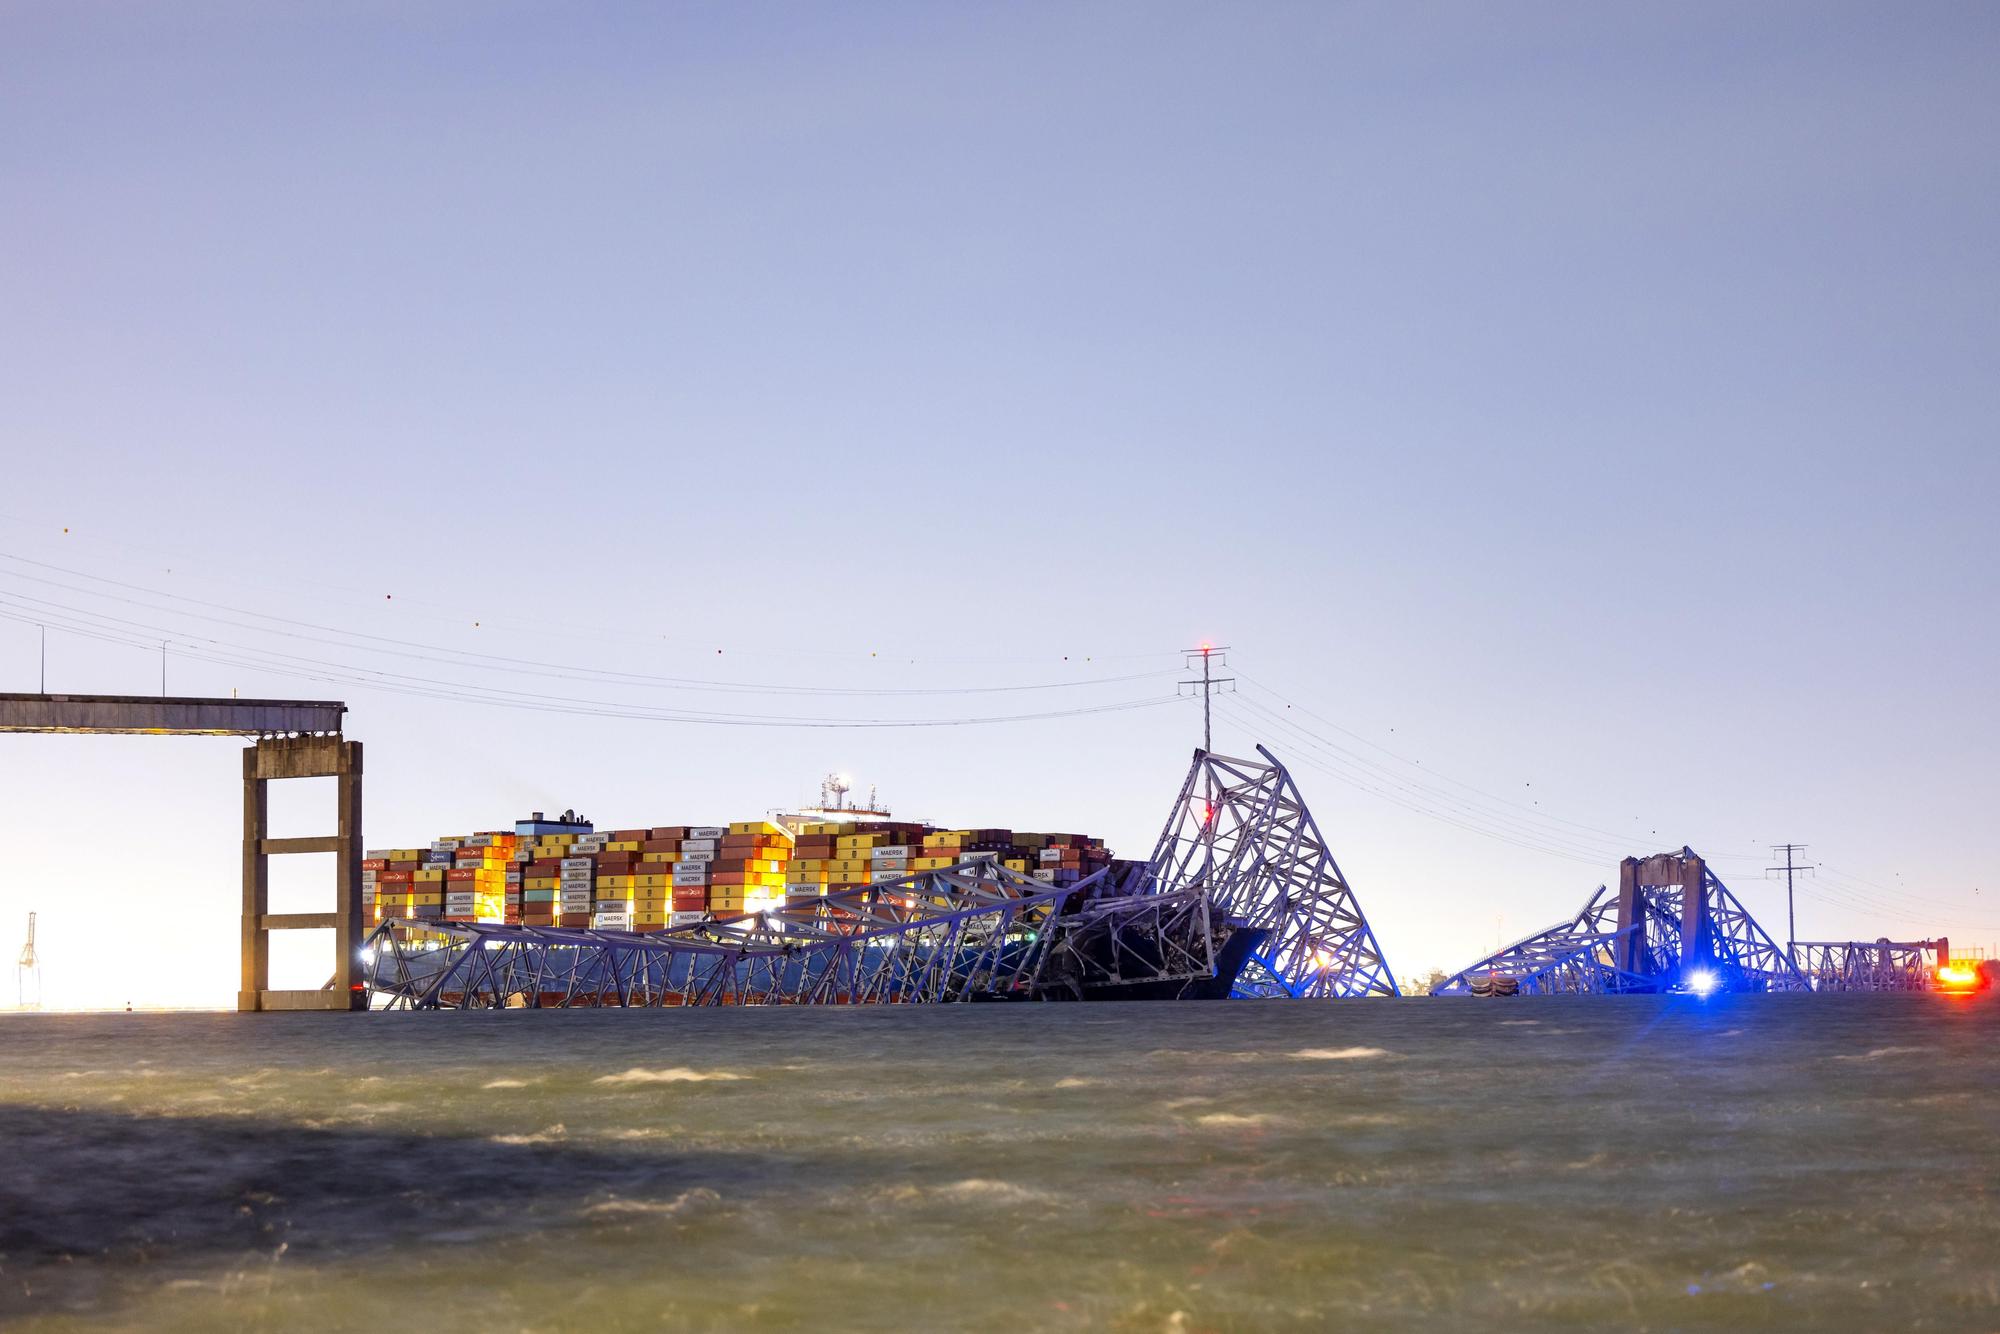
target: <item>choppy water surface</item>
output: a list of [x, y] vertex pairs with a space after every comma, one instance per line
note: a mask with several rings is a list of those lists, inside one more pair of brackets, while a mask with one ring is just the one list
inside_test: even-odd
[[1445, 1316], [1490, 1328], [2000, 1328], [2000, 1002], [1894, 996], [1215, 1004], [330, 1016], [49, 1016], [0, 1019], [0, 1324], [40, 1327], [439, 1329], [814, 1328], [1175, 1331], [1335, 1327]]

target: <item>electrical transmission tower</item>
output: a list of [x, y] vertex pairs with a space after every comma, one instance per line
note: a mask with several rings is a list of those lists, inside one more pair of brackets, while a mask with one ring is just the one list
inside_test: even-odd
[[1226, 658], [1218, 659], [1216, 655], [1227, 654], [1227, 646], [1219, 647], [1204, 643], [1199, 648], [1184, 650], [1186, 666], [1191, 669], [1198, 658], [1201, 668], [1201, 678], [1179, 682], [1180, 687], [1200, 687], [1203, 701], [1203, 752], [1212, 751], [1212, 730], [1211, 697], [1213, 691], [1221, 686], [1234, 684], [1236, 678], [1219, 678], [1212, 675], [1213, 666], [1226, 666]]
[[[17, 1006], [21, 1009], [39, 1009], [41, 1001], [41, 982], [39, 964], [35, 943], [36, 931], [36, 913], [30, 912], [28, 916], [27, 937], [17, 961]], [[27, 999], [31, 981], [34, 997], [32, 1003]]]
[[1783, 866], [1767, 867], [1767, 878], [1779, 872], [1784, 874], [1787, 890], [1788, 928], [1787, 955], [1796, 965], [1796, 929], [1794, 899], [1794, 877], [1797, 872], [1813, 873], [1814, 867], [1803, 864], [1795, 864], [1794, 856], [1805, 849], [1806, 845], [1788, 844], [1772, 846], [1772, 855], [1774, 859], [1781, 855], [1785, 858]]

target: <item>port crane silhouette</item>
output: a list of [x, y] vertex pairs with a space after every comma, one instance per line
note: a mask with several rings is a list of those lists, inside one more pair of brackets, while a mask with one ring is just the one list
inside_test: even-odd
[[[28, 915], [26, 940], [17, 958], [17, 1007], [21, 1009], [39, 1009], [41, 1001], [41, 983], [39, 959], [36, 948], [36, 936], [37, 914], [31, 911]], [[31, 982], [34, 998], [31, 1003], [27, 998]]]

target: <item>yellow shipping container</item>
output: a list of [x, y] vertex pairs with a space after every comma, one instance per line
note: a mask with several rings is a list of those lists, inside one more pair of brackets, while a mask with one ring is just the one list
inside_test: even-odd
[[1007, 869], [1024, 873], [1029, 870], [1028, 862], [1024, 859], [1006, 859], [1003, 864]]
[[948, 856], [916, 857], [912, 863], [913, 869], [919, 871], [943, 869], [956, 864], [956, 858]]
[[444, 867], [426, 867], [412, 872], [413, 882], [418, 883], [434, 883], [444, 881]]

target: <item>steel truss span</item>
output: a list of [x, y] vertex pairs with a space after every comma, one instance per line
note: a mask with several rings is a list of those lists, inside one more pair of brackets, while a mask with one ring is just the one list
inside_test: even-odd
[[836, 893], [760, 913], [641, 934], [480, 923], [396, 919], [377, 926], [364, 948], [366, 984], [374, 1008], [419, 1009], [903, 1003], [1130, 998], [1395, 996], [1395, 984], [1356, 902], [1283, 765], [1260, 747], [1265, 763], [1197, 753], [1151, 860], [1122, 863], [1062, 887], [984, 860]]
[[371, 937], [366, 962], [377, 1008], [499, 1008], [807, 1004], [932, 1003], [1004, 996], [1028, 988], [1047, 954], [1048, 929], [1073, 887], [1056, 887], [987, 862], [917, 875], [755, 915], [640, 934], [470, 923], [385, 921]]
[[1926, 991], [1935, 989], [1937, 970], [1951, 962], [1949, 943], [1945, 939], [1899, 942], [1884, 939], [1868, 942], [1798, 942], [1793, 946], [1795, 960], [1814, 991]]
[[1152, 876], [1162, 892], [1201, 892], [1217, 919], [1266, 933], [1235, 981], [1233, 996], [1346, 997], [1401, 994], [1369, 925], [1286, 768], [1261, 745], [1262, 762], [1198, 752], [1151, 860]]
[[1675, 991], [1802, 991], [1812, 989], [1808, 979], [1696, 853], [1687, 849], [1623, 861], [1618, 891], [1600, 886], [1571, 920], [1526, 937], [1432, 987], [1433, 995], [1481, 994], [1495, 989], [1522, 994], [1603, 994]]

